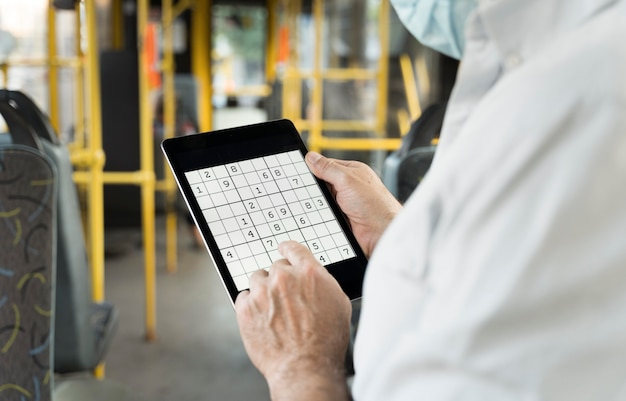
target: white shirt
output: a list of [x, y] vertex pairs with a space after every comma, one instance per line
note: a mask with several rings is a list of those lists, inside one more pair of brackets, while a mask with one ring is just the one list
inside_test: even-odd
[[352, 393], [357, 401], [447, 401], [451, 400], [598, 401], [626, 400], [626, 0], [485, 0], [467, 22], [465, 55], [445, 121], [440, 148], [428, 175], [381, 239], [371, 259], [365, 281], [361, 319], [355, 347], [355, 379]]

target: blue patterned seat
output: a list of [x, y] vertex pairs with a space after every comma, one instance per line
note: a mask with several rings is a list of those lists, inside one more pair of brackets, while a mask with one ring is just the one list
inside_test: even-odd
[[51, 370], [54, 316], [54, 305], [53, 294], [55, 271], [55, 211], [56, 190], [55, 169], [49, 160], [35, 149], [17, 146], [0, 148], [0, 399], [8, 401], [36, 400], [43, 401], [50, 400], [53, 377]]

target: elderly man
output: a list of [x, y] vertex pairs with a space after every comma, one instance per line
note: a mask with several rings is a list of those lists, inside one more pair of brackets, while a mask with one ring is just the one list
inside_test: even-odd
[[266, 377], [273, 400], [475, 400], [626, 400], [626, 117], [626, 0], [396, 0], [393, 5], [410, 31], [425, 44], [463, 59], [446, 115], [439, 148], [429, 174], [401, 210], [372, 171], [361, 163], [333, 160], [311, 153], [306, 158], [313, 173], [330, 183], [364, 251], [371, 256], [364, 285], [361, 319], [355, 347], [355, 383], [348, 390], [342, 368], [348, 338], [350, 305], [333, 278], [314, 260], [306, 248], [290, 241], [280, 245], [284, 259], [251, 277], [250, 291], [242, 293], [235, 303], [241, 334], [252, 361]]

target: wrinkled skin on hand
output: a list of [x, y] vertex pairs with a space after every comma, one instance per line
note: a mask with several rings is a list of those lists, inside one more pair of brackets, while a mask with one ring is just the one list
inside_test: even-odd
[[322, 156], [314, 152], [309, 152], [306, 156], [306, 162], [313, 173], [319, 178], [329, 183], [337, 202], [349, 221], [354, 235], [368, 258], [373, 251], [378, 241], [391, 221], [401, 210], [402, 206], [388, 190], [373, 170], [365, 164], [357, 161], [346, 161], [328, 158]]
[[239, 294], [235, 306], [241, 334], [247, 352], [252, 362], [267, 379], [273, 399], [295, 399], [289, 393], [296, 386], [307, 394], [321, 396], [318, 391], [327, 392], [338, 386], [338, 390], [346, 393], [343, 368], [345, 354], [348, 345], [351, 308], [350, 302], [334, 278], [319, 263], [305, 246], [293, 241], [280, 243], [279, 251], [284, 258], [274, 263], [267, 272], [263, 270], [255, 272], [250, 279], [250, 290]]

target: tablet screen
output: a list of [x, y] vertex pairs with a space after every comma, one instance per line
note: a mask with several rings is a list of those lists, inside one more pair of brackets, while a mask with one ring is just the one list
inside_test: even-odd
[[260, 269], [268, 269], [274, 261], [282, 258], [277, 249], [278, 244], [286, 240], [293, 240], [306, 245], [321, 264], [325, 266], [355, 257], [355, 253], [321, 191], [319, 186], [308, 168], [300, 151], [294, 150], [216, 166], [186, 171], [185, 175], [208, 226], [238, 290], [249, 289], [248, 279], [252, 273]]
[[289, 120], [280, 120], [265, 123], [164, 140], [162, 148], [193, 218], [200, 231], [215, 266], [233, 302], [240, 291], [248, 289], [250, 276], [259, 269], [268, 269], [274, 261], [282, 258], [278, 252], [278, 244], [286, 240], [293, 240], [307, 246], [316, 259], [335, 277], [346, 294], [352, 299], [360, 297], [367, 260], [355, 239], [346, 220], [326, 185], [310, 172], [304, 160], [307, 151], [295, 127]]

